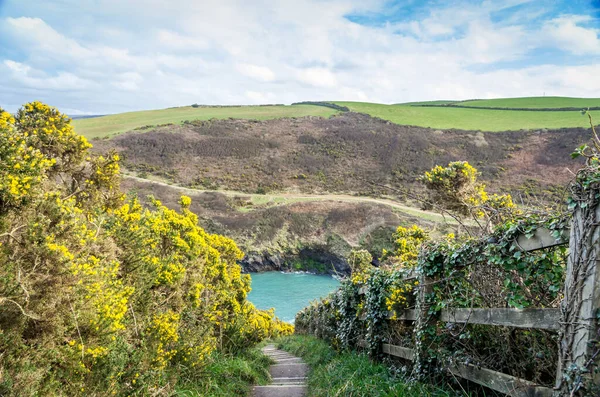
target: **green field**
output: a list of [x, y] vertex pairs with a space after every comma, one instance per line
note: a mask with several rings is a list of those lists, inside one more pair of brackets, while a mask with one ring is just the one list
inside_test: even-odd
[[457, 102], [456, 104], [461, 106], [484, 107], [507, 108], [565, 108], [570, 107], [577, 108], [600, 107], [600, 98], [581, 98], [559, 97], [525, 97], [521, 98], [504, 98], [484, 100], [477, 100]]
[[301, 105], [281, 106], [251, 106], [229, 107], [183, 107], [164, 109], [123, 113], [95, 118], [76, 120], [72, 121], [76, 131], [88, 138], [103, 137], [125, 132], [147, 125], [157, 125], [170, 123], [178, 124], [184, 121], [234, 118], [239, 119], [254, 119], [261, 120], [278, 118], [312, 116], [330, 117], [338, 111], [325, 107], [309, 105]]
[[427, 101], [409, 102], [394, 104], [397, 105], [410, 106], [431, 105], [444, 105], [456, 103], [458, 101], [452, 100], [434, 100], [432, 101]]
[[[351, 111], [366, 113], [402, 125], [410, 125], [443, 129], [449, 129], [453, 128], [467, 130], [497, 131], [531, 129], [571, 127], [589, 127], [589, 120], [578, 111], [551, 111], [543, 112], [476, 109], [441, 107], [421, 107], [401, 105], [389, 105], [360, 102], [334, 102], [341, 106], [347, 106]], [[596, 123], [600, 123], [600, 111], [591, 111]]]

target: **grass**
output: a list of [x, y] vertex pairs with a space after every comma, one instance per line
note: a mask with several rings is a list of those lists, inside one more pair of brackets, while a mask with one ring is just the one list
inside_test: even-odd
[[481, 107], [510, 108], [563, 108], [572, 107], [577, 108], [600, 107], [600, 98], [582, 98], [560, 97], [524, 97], [522, 98], [504, 98], [484, 100], [474, 100], [461, 102], [457, 104], [464, 106]]
[[[359, 102], [334, 102], [339, 105], [348, 107], [353, 111], [365, 113], [402, 125], [411, 125], [441, 129], [453, 129], [492, 131], [497, 131], [550, 128], [579, 127], [589, 128], [588, 119], [576, 111], [541, 112], [476, 109], [441, 107], [419, 107], [400, 105], [389, 105]], [[591, 111], [594, 120], [600, 120], [600, 111]]]
[[454, 100], [434, 100], [432, 101], [426, 101], [408, 102], [395, 104], [398, 105], [408, 106], [429, 105], [443, 105], [450, 104], [458, 102]]
[[449, 392], [426, 385], [415, 383], [405, 383], [400, 377], [396, 376], [385, 365], [372, 362], [366, 355], [353, 352], [336, 352], [324, 341], [311, 336], [299, 335], [295, 335], [278, 339], [278, 347], [303, 358], [311, 368], [308, 378], [308, 396], [331, 397], [337, 396], [358, 397], [362, 396], [369, 397], [399, 396], [412, 397], [442, 397], [457, 396], [456, 392]]
[[203, 369], [180, 377], [175, 395], [181, 397], [198, 397], [203, 396], [228, 397], [249, 396], [253, 385], [264, 385], [270, 383], [270, 376], [267, 370], [271, 364], [271, 360], [263, 354], [258, 346], [234, 356], [219, 354], [214, 354], [211, 358], [211, 362]]
[[330, 117], [338, 111], [327, 107], [307, 105], [282, 106], [251, 106], [229, 107], [202, 107], [194, 108], [190, 106], [165, 109], [123, 113], [95, 118], [74, 120], [72, 123], [78, 133], [88, 138], [101, 138], [125, 132], [148, 125], [179, 124], [184, 121], [234, 118], [239, 119], [252, 119], [263, 120], [276, 118], [313, 116]]

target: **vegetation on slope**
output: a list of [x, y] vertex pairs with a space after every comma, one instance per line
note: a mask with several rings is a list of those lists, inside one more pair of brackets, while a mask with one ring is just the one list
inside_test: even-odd
[[[402, 362], [410, 376], [422, 380], [454, 382], [453, 378], [444, 376], [456, 362], [463, 362], [498, 371], [548, 387], [554, 386], [557, 367], [556, 335], [546, 331], [531, 329], [516, 329], [468, 324], [457, 326], [439, 319], [440, 311], [449, 308], [496, 308], [557, 307], [562, 295], [566, 261], [566, 246], [555, 246], [545, 250], [526, 252], [515, 249], [514, 241], [521, 235], [533, 236], [538, 229], [554, 230], [553, 236], [558, 237], [568, 223], [563, 204], [553, 213], [547, 209], [524, 213], [513, 205], [511, 196], [489, 196], [477, 179], [477, 171], [466, 162], [454, 162], [445, 167], [436, 166], [421, 178], [430, 193], [429, 200], [437, 209], [447, 211], [458, 218], [476, 220], [480, 227], [449, 235], [442, 239], [431, 240], [426, 232], [416, 227], [409, 229], [399, 228], [394, 236], [396, 246], [377, 268], [373, 267], [369, 256], [362, 252], [354, 252], [355, 261], [351, 278], [342, 282], [338, 290], [305, 308], [296, 315], [296, 333], [316, 335], [342, 350], [363, 347], [375, 359], [381, 358], [382, 342], [411, 349], [414, 354], [411, 364], [398, 358], [388, 358], [394, 362]], [[415, 309], [418, 317], [415, 323], [394, 320], [408, 309]], [[481, 387], [462, 384], [460, 389], [477, 391]]]
[[249, 395], [253, 385], [264, 385], [269, 383], [270, 377], [268, 370], [271, 364], [271, 360], [263, 354], [257, 346], [234, 354], [225, 354], [218, 352], [212, 355], [204, 368], [198, 370], [194, 369], [180, 373], [174, 396], [179, 397], [236, 397]]
[[[574, 127], [587, 127], [587, 120], [577, 111], [535, 112], [525, 111], [476, 109], [445, 107], [427, 107], [396, 105], [386, 105], [374, 103], [356, 102], [336, 102], [339, 106], [347, 106], [351, 111], [363, 113], [402, 125], [409, 125], [442, 129], [454, 129], [492, 131], [509, 131], [539, 129], [548, 129]], [[596, 119], [600, 119], [600, 111], [593, 111], [593, 115]]]
[[282, 105], [274, 105], [272, 106], [250, 106], [194, 107], [190, 106], [165, 109], [122, 113], [94, 118], [73, 120], [73, 124], [78, 133], [88, 138], [105, 137], [141, 128], [167, 124], [180, 124], [185, 121], [235, 118], [240, 119], [262, 120], [289, 117], [297, 117], [312, 116], [329, 117], [338, 112], [333, 109], [321, 106], [305, 105], [286, 106]]
[[369, 397], [390, 396], [438, 397], [451, 396], [456, 394], [428, 386], [414, 383], [408, 384], [392, 369], [384, 365], [374, 362], [365, 354], [361, 354], [351, 351], [337, 352], [324, 341], [313, 336], [301, 335], [294, 335], [278, 339], [278, 347], [303, 358], [311, 367], [308, 380], [308, 389], [309, 396], [322, 397], [344, 396]]
[[589, 139], [586, 129], [490, 133], [448, 130], [435, 130], [418, 127], [401, 126], [362, 114], [347, 112], [328, 119], [318, 118], [284, 119], [262, 121], [222, 120], [158, 128], [144, 133], [127, 133], [109, 140], [94, 140], [95, 150], [103, 152], [113, 149], [118, 151], [127, 170], [145, 178], [152, 178], [187, 187], [208, 190], [228, 190], [254, 194], [270, 194], [277, 192], [324, 194], [347, 194], [374, 197], [391, 194], [385, 186], [415, 192], [422, 188], [415, 179], [434, 166], [464, 159], [481, 169], [484, 181], [493, 187], [493, 192], [510, 191], [516, 197], [524, 197], [532, 193], [550, 195], [554, 185], [564, 183], [573, 176], [568, 170], [579, 165], [569, 158], [570, 148], [581, 145]]
[[[453, 228], [443, 223], [441, 217], [426, 220], [418, 210], [409, 214], [386, 205], [368, 202], [352, 201], [341, 201], [323, 198], [317, 201], [282, 202], [277, 205], [268, 204], [268, 200], [252, 202], [252, 197], [262, 196], [230, 196], [217, 192], [199, 192], [191, 190], [183, 190], [192, 200], [190, 210], [199, 216], [199, 223], [212, 233], [224, 234], [233, 238], [246, 255], [242, 263], [246, 270], [277, 270], [292, 269], [294, 263], [300, 262], [313, 268], [307, 270], [329, 273], [336, 271], [342, 274], [347, 273], [346, 257], [354, 246], [369, 250], [377, 257], [384, 249], [391, 249], [393, 242], [391, 235], [398, 225], [411, 225], [416, 223], [442, 234]], [[167, 185], [161, 185], [126, 178], [123, 182], [122, 189], [134, 191], [141, 197], [151, 194], [160, 199], [164, 206], [178, 208], [178, 201], [182, 190]]]
[[238, 262], [244, 255], [230, 238], [205, 232], [199, 225], [197, 216], [190, 211], [191, 198], [179, 197], [179, 212], [166, 207], [154, 198], [145, 209], [135, 197], [125, 199], [119, 189], [119, 158], [117, 154], [95, 155], [89, 152], [91, 146], [85, 138], [74, 133], [68, 118], [48, 106], [35, 102], [24, 105], [14, 117], [0, 110], [0, 264], [0, 382], [0, 395], [124, 395], [172, 395], [182, 377], [193, 372], [203, 373], [216, 353], [234, 354], [266, 338], [291, 332], [293, 327], [274, 318], [273, 312], [258, 310], [245, 299], [250, 287], [250, 278], [242, 274]]

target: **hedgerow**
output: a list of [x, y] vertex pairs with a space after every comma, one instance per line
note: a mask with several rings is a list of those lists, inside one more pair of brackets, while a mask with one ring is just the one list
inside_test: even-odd
[[207, 233], [199, 226], [197, 217], [189, 210], [191, 199], [181, 197], [179, 212], [167, 208], [154, 198], [146, 207], [135, 197], [124, 197], [119, 188], [119, 156], [114, 153], [91, 155], [88, 141], [74, 132], [69, 119], [53, 108], [37, 101], [23, 106], [14, 117], [0, 109], [0, 282], [0, 395], [133, 395], [137, 394], [170, 395], [175, 389], [179, 373], [199, 370], [207, 364], [212, 353], [217, 351], [234, 353], [265, 338], [293, 333], [293, 327], [278, 320], [271, 311], [260, 311], [245, 299], [250, 287], [249, 276], [243, 275], [237, 262], [243, 255], [231, 238]]
[[[453, 308], [557, 308], [562, 297], [566, 264], [566, 247], [562, 245], [540, 251], [524, 252], [516, 242], [519, 236], [533, 237], [538, 229], [549, 230], [558, 241], [568, 227], [569, 211], [523, 212], [515, 208], [510, 196], [489, 196], [482, 185], [477, 182], [477, 170], [465, 162], [453, 162], [446, 168], [438, 166], [424, 176], [423, 181], [431, 192], [428, 203], [462, 221], [471, 216], [470, 226], [462, 224], [466, 231], [459, 235], [450, 234], [441, 239], [430, 240], [427, 232], [415, 226], [409, 229], [401, 227], [394, 234], [395, 248], [383, 254], [380, 268], [374, 268], [358, 251], [352, 254], [349, 262], [355, 264], [351, 278], [343, 282], [340, 288], [325, 299], [311, 304], [296, 316], [296, 332], [313, 334], [326, 339], [340, 349], [366, 348], [373, 358], [381, 358], [381, 343], [388, 343], [414, 349], [414, 365], [404, 367], [408, 375], [419, 378], [439, 379], [453, 363], [465, 363], [495, 370], [552, 387], [556, 373], [558, 334], [554, 331], [462, 324], [440, 321], [441, 310]], [[402, 318], [406, 309], [415, 309], [417, 320], [414, 324]], [[481, 230], [477, 232], [474, 225], [479, 225]]]

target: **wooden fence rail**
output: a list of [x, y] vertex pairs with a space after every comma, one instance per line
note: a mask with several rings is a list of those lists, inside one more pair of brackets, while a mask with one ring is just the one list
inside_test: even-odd
[[[441, 311], [439, 320], [444, 322], [476, 324], [522, 328], [551, 330], [558, 331], [561, 311], [553, 308], [545, 309], [475, 308], [450, 308]], [[549, 397], [553, 395], [553, 389], [541, 386], [527, 380], [485, 368], [481, 368], [470, 364], [454, 364], [447, 369], [452, 375], [460, 377], [508, 395], [518, 397]], [[386, 354], [411, 361], [415, 361], [415, 351], [411, 348], [385, 343], [381, 343], [381, 351]], [[395, 314], [394, 321], [417, 321], [418, 311], [413, 309], [408, 309], [400, 312], [390, 312], [388, 317], [392, 318]], [[364, 348], [368, 347], [366, 341], [360, 340], [357, 345]], [[361, 319], [365, 318], [364, 314]]]
[[[379, 352], [413, 362], [416, 368], [426, 368], [428, 360], [427, 352], [423, 347], [427, 338], [425, 330], [438, 322], [472, 324], [528, 329], [538, 329], [556, 332], [560, 339], [558, 345], [559, 360], [554, 388], [545, 387], [530, 381], [489, 369], [466, 363], [451, 362], [446, 364], [446, 371], [453, 376], [463, 378], [510, 396], [521, 397], [559, 397], [572, 395], [578, 386], [574, 386], [564, 381], [563, 368], [580, 368], [584, 376], [600, 389], [600, 375], [593, 375], [595, 366], [600, 367], [597, 356], [600, 352], [591, 348], [597, 341], [596, 336], [600, 334], [599, 324], [600, 314], [600, 204], [592, 209], [575, 212], [570, 230], [553, 230], [539, 229], [532, 235], [521, 235], [514, 239], [513, 249], [529, 252], [569, 244], [569, 252], [563, 298], [560, 308], [531, 308], [525, 309], [503, 308], [445, 308], [434, 316], [430, 315], [431, 302], [427, 299], [436, 280], [412, 272], [407, 279], [418, 279], [416, 308], [389, 312], [388, 321], [413, 322], [413, 335], [417, 342], [414, 348], [386, 343], [379, 344]], [[365, 339], [357, 341], [357, 346], [370, 349], [374, 348]], [[367, 288], [359, 288], [359, 294], [369, 294]], [[364, 312], [359, 319], [364, 320], [368, 317]], [[591, 216], [595, 221], [589, 222]]]
[[[450, 323], [475, 324], [516, 328], [538, 329], [554, 331], [559, 331], [561, 323], [561, 310], [556, 308], [531, 308], [525, 309], [503, 308], [448, 308], [441, 311], [437, 320]], [[494, 390], [514, 397], [549, 397], [555, 395], [555, 390], [538, 385], [533, 382], [489, 369], [469, 364], [454, 363], [447, 368], [448, 372], [454, 376], [466, 379]], [[560, 231], [558, 239], [551, 230], [540, 229], [532, 236], [527, 237], [521, 236], [514, 241], [515, 248], [526, 252], [549, 248], [569, 242], [569, 231]], [[412, 348], [385, 343], [381, 343], [380, 350], [385, 354], [411, 361], [417, 360], [417, 352]], [[388, 312], [388, 319], [395, 321], [411, 321], [416, 322], [415, 327], [424, 326], [419, 324], [419, 315], [427, 312], [414, 309]], [[425, 288], [433, 280], [421, 280], [420, 288]], [[368, 344], [365, 340], [361, 340], [356, 344], [360, 347], [367, 348]], [[367, 294], [367, 289], [363, 287], [359, 290], [359, 294]], [[417, 274], [411, 274], [408, 279], [417, 279]], [[366, 314], [362, 314], [361, 319], [366, 319]], [[421, 300], [425, 294], [419, 294]]]
[[[499, 372], [469, 364], [461, 364], [457, 363], [448, 367], [448, 371], [453, 375], [463, 378], [511, 396], [520, 397], [550, 397], [553, 393], [553, 389], [537, 385], [532, 382]], [[383, 353], [411, 361], [414, 361], [415, 353], [413, 349], [385, 343], [381, 345]], [[366, 344], [362, 340], [361, 346], [366, 348]]]

